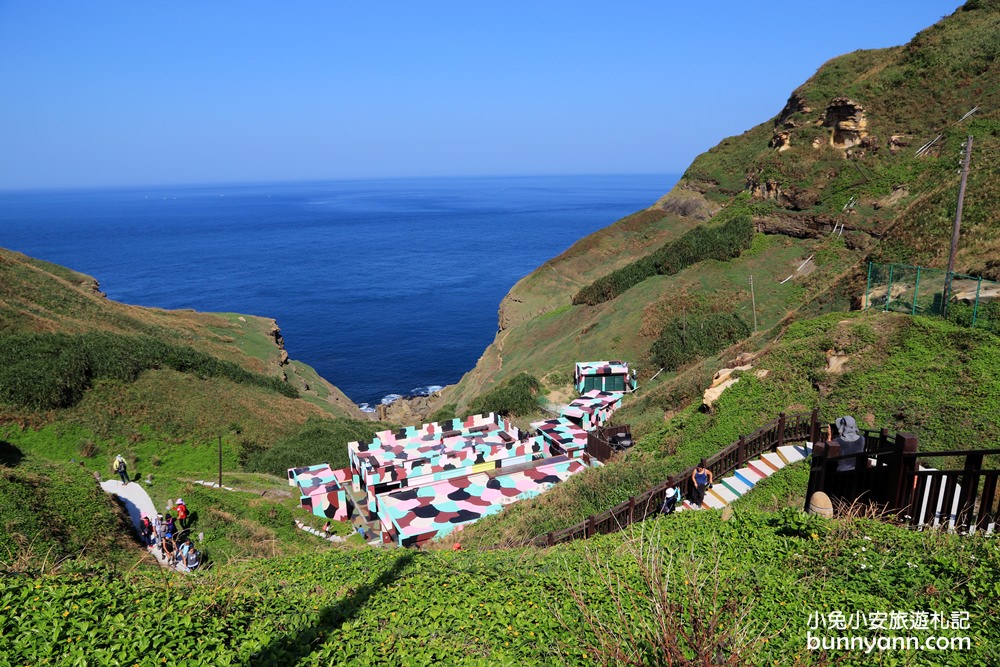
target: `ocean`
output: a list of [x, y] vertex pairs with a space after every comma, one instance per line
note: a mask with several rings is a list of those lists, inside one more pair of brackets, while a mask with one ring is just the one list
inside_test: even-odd
[[231, 185], [166, 186], [68, 190], [0, 191], [0, 245], [95, 277], [112, 300], [151, 307], [251, 314], [277, 319], [290, 357], [307, 363], [364, 408], [402, 395], [423, 394], [459, 380], [476, 362], [496, 333], [498, 303], [518, 280], [584, 236], [650, 204], [674, 186], [676, 175], [612, 175], [396, 179]]

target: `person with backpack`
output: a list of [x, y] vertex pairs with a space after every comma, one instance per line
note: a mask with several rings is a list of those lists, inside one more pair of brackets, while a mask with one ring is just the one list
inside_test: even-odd
[[142, 513], [140, 521], [140, 535], [144, 544], [148, 548], [152, 548], [153, 542], [153, 526], [148, 517]]
[[161, 546], [161, 554], [165, 560], [167, 565], [172, 567], [175, 565], [177, 554], [177, 549], [173, 537], [173, 533], [169, 531], [166, 534]]
[[123, 485], [127, 485], [130, 481], [127, 471], [127, 464], [124, 458], [120, 454], [117, 455], [113, 464], [113, 469], [120, 477]]
[[176, 505], [177, 518], [180, 525], [181, 530], [188, 530], [188, 511], [184, 502], [181, 498], [178, 498]]
[[668, 515], [674, 512], [677, 504], [681, 498], [681, 494], [679, 486], [671, 486], [666, 489], [665, 499], [661, 507], [660, 512], [665, 515]]
[[200, 564], [200, 552], [192, 547], [188, 552], [185, 561], [185, 565], [188, 571], [194, 571]]
[[172, 536], [177, 534], [178, 530], [174, 519], [172, 515], [168, 512], [165, 516], [164, 525], [164, 531]]

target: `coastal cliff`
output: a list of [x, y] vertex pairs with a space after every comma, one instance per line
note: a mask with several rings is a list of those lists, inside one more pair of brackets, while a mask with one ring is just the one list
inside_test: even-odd
[[[958, 185], [957, 168], [967, 136], [976, 139], [956, 271], [1000, 279], [1000, 230], [991, 222], [999, 187], [993, 175], [1000, 169], [1000, 70], [995, 36], [1000, 14], [1000, 2], [971, 2], [920, 33], [905, 46], [853, 52], [829, 61], [792, 93], [774, 117], [698, 156], [671, 191], [649, 206], [581, 240], [518, 282], [499, 304], [497, 334], [476, 365], [460, 382], [444, 391], [442, 400], [460, 411], [478, 395], [518, 372], [528, 372], [541, 379], [546, 390], [565, 389], [575, 360], [629, 358], [645, 381], [662, 369], [653, 348], [662, 333], [696, 313], [727, 311], [756, 324], [757, 333], [741, 345], [754, 350], [798, 317], [860, 305], [868, 261], [944, 268]], [[736, 215], [748, 215], [758, 236], [734, 259], [700, 261], [668, 273], [655, 272], [601, 303], [580, 303], [576, 297], [587, 287], [653, 261], [692, 230], [710, 230]], [[677, 397], [674, 369], [664, 370], [661, 403]], [[715, 369], [703, 369], [684, 382], [704, 383]]]

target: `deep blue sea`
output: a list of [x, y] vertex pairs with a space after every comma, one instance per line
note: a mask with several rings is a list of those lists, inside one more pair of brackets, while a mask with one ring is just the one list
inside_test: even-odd
[[111, 299], [135, 305], [255, 314], [277, 319], [290, 357], [309, 364], [359, 404], [372, 404], [393, 395], [419, 393], [458, 381], [476, 362], [496, 333], [498, 302], [519, 279], [584, 236], [650, 204], [672, 187], [678, 177], [665, 175], [486, 177], [373, 180], [205, 186], [174, 186], [9, 192], [0, 192], [0, 245], [95, 277]]

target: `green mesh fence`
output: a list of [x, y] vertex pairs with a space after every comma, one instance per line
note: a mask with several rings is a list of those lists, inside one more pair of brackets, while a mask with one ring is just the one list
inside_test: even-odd
[[[864, 308], [918, 314], [945, 316], [949, 320], [965, 326], [981, 328], [1000, 335], [1000, 283], [957, 273], [952, 274], [950, 289], [947, 283], [947, 271], [900, 264], [880, 264], [870, 263]], [[944, 293], [947, 288], [950, 293], [946, 309]]]

